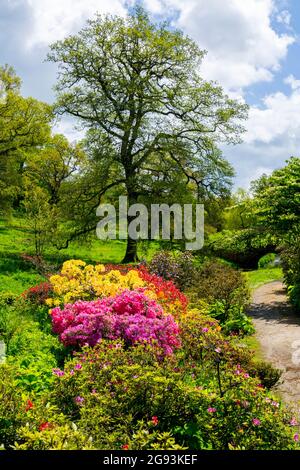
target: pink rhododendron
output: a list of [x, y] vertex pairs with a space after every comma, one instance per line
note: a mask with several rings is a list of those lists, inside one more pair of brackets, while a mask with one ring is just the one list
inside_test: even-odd
[[171, 315], [166, 316], [160, 304], [146, 296], [144, 292], [139, 290], [133, 291], [125, 290], [119, 295], [93, 301], [78, 301], [73, 304], [67, 304], [62, 311], [59, 306], [51, 311], [53, 331], [58, 334], [64, 345], [82, 346], [86, 344], [93, 346], [103, 339], [115, 340], [121, 338], [129, 346], [137, 342], [156, 343], [167, 355], [172, 353], [174, 349], [180, 347], [179, 332], [179, 327]]
[[256, 426], [260, 426], [261, 425], [261, 421], [259, 419], [255, 418], [252, 420], [253, 425]]

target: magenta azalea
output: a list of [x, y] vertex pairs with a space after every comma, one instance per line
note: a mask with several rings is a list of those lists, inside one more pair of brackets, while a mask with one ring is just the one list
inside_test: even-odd
[[137, 342], [156, 343], [167, 355], [172, 353], [174, 349], [180, 347], [179, 332], [179, 327], [171, 315], [166, 316], [162, 308], [156, 301], [149, 298], [141, 291], [132, 291], [126, 290], [119, 295], [94, 301], [78, 301], [73, 304], [67, 304], [63, 310], [58, 307], [51, 311], [53, 331], [58, 334], [64, 345], [82, 346], [86, 344], [93, 346], [103, 339], [115, 340], [121, 338], [129, 347]]
[[261, 421], [259, 419], [255, 418], [252, 420], [253, 425], [256, 426], [260, 426], [261, 425]]

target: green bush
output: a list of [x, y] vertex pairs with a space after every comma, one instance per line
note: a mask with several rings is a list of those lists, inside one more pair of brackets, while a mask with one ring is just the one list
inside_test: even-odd
[[40, 394], [47, 390], [49, 390], [53, 384], [54, 378], [52, 371], [53, 368], [57, 367], [57, 361], [53, 355], [46, 352], [37, 352], [33, 355], [21, 355], [18, 357], [8, 357], [8, 364], [12, 364], [16, 367], [15, 382], [18, 388], [23, 391], [30, 394]]
[[195, 259], [191, 252], [180, 252], [174, 253], [167, 251], [159, 251], [154, 256], [151, 261], [147, 266], [150, 273], [155, 274], [167, 280], [172, 280], [178, 288], [184, 291], [192, 285], [197, 272], [195, 264]]
[[282, 370], [275, 368], [269, 363], [261, 361], [252, 362], [252, 366], [249, 371], [260, 379], [262, 385], [268, 389], [270, 389], [275, 386], [278, 382], [282, 374]]
[[229, 318], [229, 310], [234, 306], [240, 308], [244, 307], [249, 303], [250, 295], [246, 280], [240, 271], [236, 270], [228, 265], [213, 260], [205, 262], [197, 274], [197, 281], [189, 292], [192, 302], [196, 303], [198, 298], [206, 300], [208, 303], [213, 304], [216, 302], [222, 302], [224, 310], [224, 314], [222, 320], [223, 324]]
[[18, 429], [24, 422], [25, 417], [22, 408], [22, 397], [21, 390], [17, 388], [14, 378], [14, 370], [12, 367], [5, 365], [1, 365], [0, 368], [0, 447], [2, 444], [6, 448], [13, 444], [16, 438]]
[[[193, 449], [288, 449], [294, 447], [292, 428], [285, 424], [291, 419], [285, 411], [270, 405], [265, 392], [258, 384], [257, 379], [252, 379], [239, 364], [222, 364], [222, 350], [211, 355], [211, 359], [215, 364], [204, 382], [202, 365], [186, 361], [182, 365], [174, 358], [162, 363], [157, 362], [152, 353], [141, 347], [126, 350], [118, 343], [103, 342], [93, 349], [86, 348], [83, 354], [69, 362], [57, 379], [51, 395], [51, 403], [73, 422], [85, 436], [90, 436], [95, 447], [99, 449], [118, 449], [125, 445], [135, 449], [135, 434], [140, 422], [147, 423], [161, 435], [165, 433], [173, 437], [177, 446]], [[221, 362], [216, 361], [218, 354]], [[216, 372], [219, 366], [219, 377]], [[226, 348], [226, 340], [222, 346]]]
[[285, 282], [288, 288], [288, 292], [292, 303], [300, 312], [300, 241], [298, 240], [291, 246], [285, 246], [281, 254], [282, 267], [283, 269]]
[[274, 253], [269, 253], [260, 258], [258, 262], [258, 267], [259, 269], [263, 269], [272, 266], [274, 266], [274, 263], [277, 255]]
[[208, 255], [223, 258], [234, 263], [244, 269], [257, 269], [259, 259], [267, 253], [275, 250], [276, 245], [272, 237], [268, 234], [263, 234], [255, 228], [247, 228], [247, 229], [231, 231], [227, 230], [211, 235], [206, 246], [206, 251]]

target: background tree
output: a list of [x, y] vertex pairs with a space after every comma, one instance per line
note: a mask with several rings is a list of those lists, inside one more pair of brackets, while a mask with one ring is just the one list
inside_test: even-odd
[[292, 157], [287, 161], [287, 165], [284, 168], [276, 170], [269, 176], [264, 175], [257, 181], [253, 185], [255, 200], [256, 211], [260, 225], [265, 233], [269, 233], [273, 236], [280, 248], [285, 280], [292, 301], [300, 311], [300, 158]]
[[284, 240], [291, 243], [300, 238], [300, 158], [292, 157], [284, 168], [276, 170], [269, 176], [263, 175], [258, 181], [254, 182], [252, 188], [255, 199], [256, 213], [264, 229], [272, 233], [280, 241]]
[[239, 188], [231, 197], [223, 214], [224, 222], [224, 228], [230, 230], [242, 230], [250, 227], [256, 224], [253, 206], [253, 197], [245, 189]]
[[[203, 190], [220, 190], [228, 185], [227, 179], [232, 173], [231, 167], [223, 158], [216, 145], [222, 142], [238, 143], [243, 129], [238, 122], [247, 115], [247, 107], [227, 97], [218, 85], [204, 81], [199, 74], [200, 65], [205, 53], [189, 38], [163, 24], [152, 24], [144, 11], [138, 8], [135, 13], [125, 18], [96, 16], [78, 35], [69, 37], [52, 45], [48, 60], [59, 63], [59, 80], [56, 88], [58, 96], [57, 107], [58, 111], [78, 118], [87, 130], [87, 141], [91, 141], [95, 159], [105, 171], [97, 189], [99, 195], [114, 187], [119, 186], [125, 189], [130, 204], [136, 203], [139, 198], [155, 189], [159, 178], [165, 178], [170, 166], [188, 182]], [[136, 260], [136, 242], [129, 239], [124, 262]], [[163, 189], [168, 185], [166, 180]]]
[[[68, 238], [69, 230], [68, 224], [72, 216], [72, 209], [74, 209], [74, 203], [70, 205], [70, 201], [77, 201], [75, 209], [78, 210], [87, 192], [86, 188], [87, 184], [85, 168], [86, 164], [86, 155], [82, 148], [81, 144], [70, 144], [63, 135], [53, 135], [44, 146], [32, 152], [26, 163], [23, 176], [24, 196], [23, 206], [29, 223], [32, 227], [34, 233], [36, 254], [40, 256], [47, 245], [53, 245], [58, 248], [62, 248], [65, 238]], [[86, 184], [77, 184], [84, 179]]]
[[13, 200], [19, 193], [21, 185], [20, 176], [22, 174], [26, 158], [25, 153], [31, 149], [44, 144], [50, 135], [50, 124], [53, 118], [52, 110], [50, 106], [31, 98], [23, 98], [20, 93], [21, 81], [16, 75], [13, 68], [6, 66], [0, 68], [0, 191], [1, 195], [0, 200], [0, 209], [8, 209]]

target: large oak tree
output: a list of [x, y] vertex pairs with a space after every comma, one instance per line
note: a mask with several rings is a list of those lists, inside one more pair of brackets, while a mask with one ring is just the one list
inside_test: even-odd
[[[144, 10], [139, 9], [125, 18], [114, 16], [99, 16], [88, 22], [87, 26], [78, 33], [52, 45], [49, 60], [59, 64], [59, 77], [57, 87], [57, 108], [59, 113], [65, 113], [79, 119], [85, 128], [96, 158], [105, 169], [98, 193], [103, 194], [114, 186], [124, 187], [130, 204], [136, 203], [139, 197], [151, 192], [158, 182], [173, 175], [181, 174], [188, 184], [194, 184], [200, 194], [207, 191], [217, 192], [228, 185], [233, 172], [218, 149], [218, 145], [225, 142], [238, 143], [243, 129], [239, 122], [247, 116], [247, 106], [227, 97], [217, 84], [203, 80], [200, 74], [200, 66], [205, 53], [190, 38], [164, 24], [153, 24]], [[125, 262], [136, 260], [136, 241], [128, 240]]]

